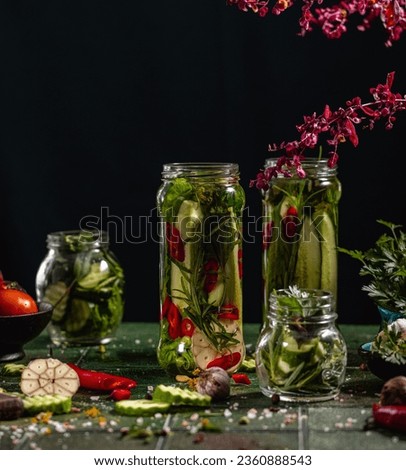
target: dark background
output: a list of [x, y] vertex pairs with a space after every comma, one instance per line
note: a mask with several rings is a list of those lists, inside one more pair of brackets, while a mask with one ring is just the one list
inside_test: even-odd
[[[46, 252], [45, 236], [52, 231], [78, 228], [80, 220], [87, 215], [100, 216], [102, 206], [113, 216], [132, 218], [132, 233], [138, 230], [139, 221], [153, 212], [163, 162], [177, 161], [238, 161], [250, 215], [260, 216], [261, 201], [259, 192], [247, 186], [268, 156], [267, 144], [296, 138], [295, 125], [302, 122], [302, 115], [321, 111], [327, 102], [334, 109], [356, 95], [369, 99], [369, 88], [385, 81], [387, 73], [396, 69], [395, 90], [406, 93], [405, 37], [391, 48], [384, 47], [386, 35], [379, 21], [369, 31], [360, 33], [351, 22], [350, 31], [339, 40], [327, 40], [318, 30], [303, 38], [297, 36], [301, 2], [280, 16], [259, 17], [225, 5], [225, 0], [191, 0], [142, 2], [131, 0], [42, 1], [0, 0], [0, 119], [0, 201], [1, 205], [0, 268], [7, 279], [18, 280], [30, 293], [35, 294], [35, 273]], [[386, 132], [381, 124], [373, 132], [361, 131], [359, 148], [343, 143], [338, 173], [343, 185], [339, 233], [341, 247], [367, 249], [385, 229], [375, 222], [378, 218], [405, 224], [405, 178], [401, 166], [405, 157], [406, 112], [402, 114], [392, 131]], [[125, 270], [127, 285], [126, 321], [158, 321], [158, 244], [150, 239], [144, 243], [111, 243]], [[379, 318], [372, 303], [362, 288], [358, 262], [339, 254], [339, 320], [343, 323], [375, 323]], [[260, 233], [255, 244], [244, 245], [245, 322], [261, 321], [261, 256]]]

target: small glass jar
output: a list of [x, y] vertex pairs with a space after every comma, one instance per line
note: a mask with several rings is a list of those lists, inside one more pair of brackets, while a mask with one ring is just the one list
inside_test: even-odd
[[[262, 273], [264, 290], [263, 299], [263, 321], [265, 325], [269, 309], [269, 295], [275, 289], [280, 289], [295, 285], [301, 288], [320, 289], [330, 291], [337, 301], [337, 253], [338, 231], [338, 205], [341, 195], [341, 184], [337, 177], [337, 168], [329, 168], [327, 159], [306, 158], [302, 165], [307, 177], [301, 178], [295, 175], [288, 177], [281, 175], [271, 181], [268, 190], [263, 191], [262, 260]], [[265, 168], [276, 166], [278, 158], [266, 159]]]
[[105, 344], [111, 341], [115, 335], [116, 329], [121, 324], [124, 308], [124, 277], [122, 268], [109, 247], [108, 234], [104, 232], [60, 231], [48, 234], [47, 239], [48, 252], [39, 267], [36, 278], [36, 292], [38, 300], [50, 302], [54, 306], [53, 315], [47, 330], [54, 345], [90, 345]]
[[196, 368], [203, 370], [216, 365], [230, 372], [235, 371], [243, 361], [245, 354], [242, 325], [242, 213], [245, 202], [245, 194], [239, 183], [238, 165], [233, 163], [173, 163], [163, 165], [162, 182], [157, 195], [160, 223], [160, 337], [157, 354], [159, 363], [169, 374], [192, 374]]
[[330, 292], [308, 289], [294, 288], [276, 290], [271, 294], [269, 303], [270, 309], [267, 325], [261, 332], [256, 349], [256, 369], [262, 393], [267, 396], [278, 394], [283, 401], [297, 401], [308, 402], [329, 400], [337, 396], [344, 381], [347, 359], [347, 349], [344, 339], [335, 324], [337, 315], [334, 311], [334, 298]]

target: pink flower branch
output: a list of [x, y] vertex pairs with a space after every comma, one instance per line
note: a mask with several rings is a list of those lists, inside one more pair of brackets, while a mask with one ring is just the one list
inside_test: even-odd
[[[302, 13], [299, 20], [300, 30], [299, 34], [303, 35], [312, 30], [314, 26], [321, 28], [322, 32], [330, 39], [339, 39], [347, 30], [347, 24], [350, 16], [357, 14], [362, 18], [357, 28], [362, 31], [369, 29], [375, 20], [380, 20], [388, 33], [387, 46], [391, 46], [393, 42], [399, 40], [401, 35], [406, 29], [406, 0], [341, 0], [329, 8], [322, 6], [324, 0], [303, 0]], [[235, 5], [241, 10], [246, 12], [250, 10], [262, 17], [266, 16], [270, 9], [269, 4], [271, 0], [226, 0], [228, 5]], [[276, 0], [271, 10], [272, 14], [279, 15], [291, 6], [295, 0]]]
[[394, 79], [395, 71], [387, 75], [386, 83], [370, 89], [373, 100], [363, 104], [360, 97], [356, 97], [346, 102], [346, 107], [331, 111], [330, 107], [326, 105], [323, 112], [318, 115], [314, 113], [309, 116], [304, 116], [304, 122], [296, 127], [300, 135], [298, 140], [269, 145], [269, 152], [281, 151], [285, 154], [278, 158], [276, 166], [262, 170], [258, 173], [256, 179], [250, 182], [250, 186], [255, 186], [259, 189], [267, 190], [271, 179], [281, 174], [288, 177], [294, 172], [300, 177], [305, 177], [305, 173], [302, 167], [302, 163], [305, 157], [304, 152], [309, 149], [314, 150], [320, 143], [320, 134], [327, 134], [326, 145], [330, 147], [328, 165], [333, 168], [337, 163], [339, 157], [338, 152], [339, 144], [349, 141], [356, 148], [359, 141], [356, 126], [364, 123], [364, 127], [372, 130], [378, 121], [384, 121], [386, 130], [391, 130], [396, 120], [395, 113], [406, 110], [406, 96], [391, 91]]

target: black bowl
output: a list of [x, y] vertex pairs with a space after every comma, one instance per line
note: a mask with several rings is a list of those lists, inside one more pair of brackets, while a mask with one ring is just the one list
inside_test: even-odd
[[367, 365], [369, 370], [373, 374], [377, 377], [385, 381], [397, 376], [406, 376], [406, 365], [398, 365], [384, 360], [382, 357], [375, 353], [371, 352], [370, 348], [372, 343], [364, 343], [359, 347], [358, 351], [359, 355], [363, 358]]
[[40, 302], [38, 306], [39, 312], [24, 315], [0, 316], [0, 362], [9, 362], [21, 359], [25, 356], [23, 348], [24, 345], [35, 338], [45, 329], [51, 318], [53, 310], [53, 306], [49, 303], [45, 302]]

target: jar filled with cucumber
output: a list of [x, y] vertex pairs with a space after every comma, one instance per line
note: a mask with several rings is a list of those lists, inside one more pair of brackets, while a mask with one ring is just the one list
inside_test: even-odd
[[162, 176], [163, 182], [158, 192], [157, 199], [160, 221], [160, 337], [157, 354], [159, 363], [170, 375], [183, 374], [192, 375], [196, 369], [203, 370], [216, 366], [233, 373], [240, 366], [245, 356], [242, 326], [242, 212], [245, 202], [245, 194], [239, 183], [238, 165], [231, 163], [174, 163], [164, 165]]
[[260, 389], [263, 394], [270, 397], [277, 393], [282, 401], [297, 401], [308, 402], [329, 400], [337, 396], [344, 381], [347, 359], [347, 348], [343, 337], [335, 323], [337, 317], [334, 306], [334, 298], [330, 292], [314, 289], [301, 289], [291, 285], [288, 289], [275, 290], [270, 296], [270, 308], [267, 325], [261, 332], [256, 349], [256, 368]]
[[[338, 205], [341, 195], [341, 185], [337, 177], [337, 169], [328, 167], [328, 160], [307, 158], [302, 164], [306, 175], [303, 179], [296, 175], [286, 176], [280, 175], [271, 181], [269, 187], [263, 194], [262, 249], [262, 273], [264, 290], [263, 299], [263, 323], [266, 324], [269, 307], [269, 296], [274, 289], [286, 288], [294, 284], [301, 288], [320, 289], [330, 291], [337, 300], [337, 253], [338, 231]], [[266, 161], [265, 167], [269, 168], [276, 165], [278, 159], [272, 158]]]
[[61, 231], [48, 234], [47, 239], [48, 252], [39, 267], [36, 278], [36, 291], [38, 300], [50, 302], [54, 306], [53, 315], [48, 330], [52, 342], [57, 346], [106, 344], [114, 338], [117, 328], [121, 323], [124, 311], [124, 276], [122, 268], [109, 247], [108, 234], [104, 232]]

